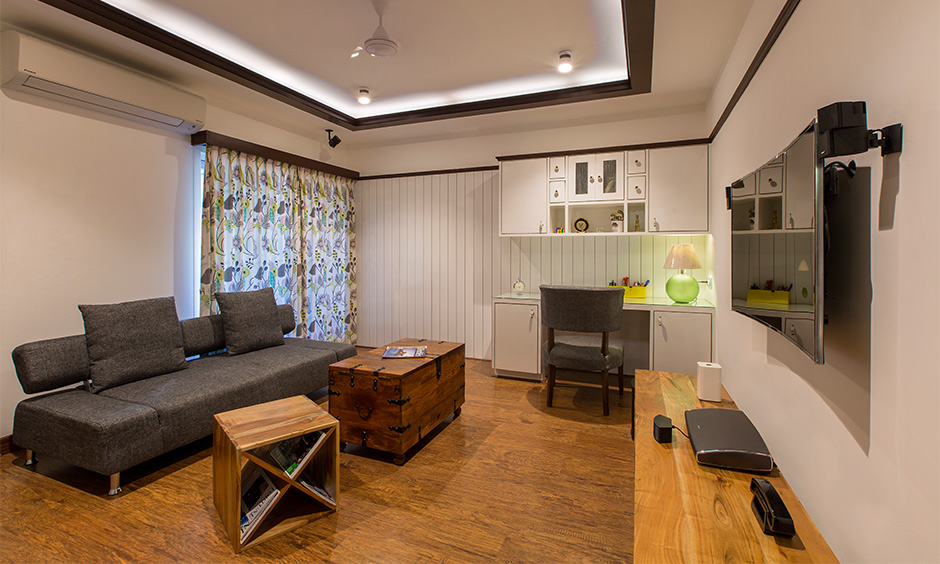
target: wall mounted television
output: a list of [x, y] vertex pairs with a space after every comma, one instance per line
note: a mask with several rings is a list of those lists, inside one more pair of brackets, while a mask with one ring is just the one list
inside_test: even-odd
[[758, 321], [777, 331], [820, 364], [824, 363], [823, 329], [824, 325], [824, 226], [823, 161], [818, 159], [815, 119], [781, 152], [755, 171], [734, 182], [730, 188], [732, 272], [732, 310]]

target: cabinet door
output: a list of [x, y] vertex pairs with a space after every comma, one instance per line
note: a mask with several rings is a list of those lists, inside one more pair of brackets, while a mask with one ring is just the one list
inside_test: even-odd
[[539, 363], [539, 332], [540, 326], [539, 303], [495, 303], [493, 317], [494, 330], [493, 335], [493, 368], [495, 372], [508, 371], [526, 373], [540, 376], [541, 370]]
[[537, 234], [546, 233], [548, 200], [547, 161], [546, 158], [512, 161], [503, 161], [500, 165], [500, 226], [502, 235]]
[[595, 198], [594, 155], [581, 155], [567, 158], [567, 166], [568, 176], [567, 185], [569, 202], [584, 201], [589, 201]]
[[596, 200], [624, 200], [624, 176], [623, 172], [624, 158], [624, 153], [612, 153], [610, 154], [599, 154], [595, 156], [595, 176], [597, 180], [596, 189]]
[[705, 313], [658, 311], [653, 311], [652, 322], [653, 370], [692, 374], [697, 373], [697, 362], [702, 361], [711, 362], [711, 314]]
[[632, 175], [635, 174], [646, 174], [646, 153], [645, 149], [640, 151], [630, 151], [626, 153], [627, 167], [627, 173]]
[[802, 349], [810, 351], [814, 350], [815, 344], [815, 324], [813, 320], [809, 319], [804, 319], [784, 318], [785, 330], [785, 335], [797, 344]]
[[549, 160], [549, 179], [553, 180], [566, 178], [566, 171], [565, 167], [566, 163], [566, 157], [551, 157]]
[[802, 136], [787, 150], [785, 167], [786, 171], [785, 185], [786, 219], [784, 227], [788, 229], [814, 228], [816, 188], [816, 166], [813, 133], [811, 132]]
[[632, 176], [627, 178], [627, 200], [643, 200], [646, 196], [646, 176]]
[[649, 232], [675, 232], [708, 231], [708, 183], [707, 148], [704, 144], [686, 147], [678, 147], [650, 150], [647, 163], [648, 172]]
[[552, 203], [565, 203], [565, 180], [551, 180], [549, 183], [549, 201]]
[[783, 189], [783, 166], [769, 166], [761, 169], [758, 174], [759, 179], [758, 184], [758, 192], [761, 194], [767, 194], [782, 193]]

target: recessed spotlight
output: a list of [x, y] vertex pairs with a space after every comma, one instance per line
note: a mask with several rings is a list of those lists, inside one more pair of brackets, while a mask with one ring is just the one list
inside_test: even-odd
[[571, 61], [572, 56], [570, 51], [566, 50], [560, 52], [559, 57], [559, 61], [557, 67], [558, 72], [563, 73], [570, 73], [573, 69], [573, 65]]
[[363, 87], [359, 89], [358, 96], [358, 103], [365, 105], [371, 103], [371, 96], [368, 88]]

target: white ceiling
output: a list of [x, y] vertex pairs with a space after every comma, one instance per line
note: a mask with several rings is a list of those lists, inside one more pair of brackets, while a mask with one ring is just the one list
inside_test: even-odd
[[[348, 56], [379, 24], [371, 0], [273, 0], [267, 3], [248, 0], [108, 0], [113, 4], [127, 4], [137, 16], [146, 8], [160, 8], [154, 17], [173, 32], [173, 25], [202, 38], [197, 42], [208, 48], [211, 36], [241, 52], [261, 58], [260, 74], [312, 88], [316, 99], [353, 116], [387, 113], [424, 104], [436, 105], [500, 96], [492, 87], [507, 85], [512, 93], [559, 88], [626, 78], [620, 0], [472, 0], [388, 0], [382, 21], [391, 38], [400, 44], [399, 54], [390, 58]], [[703, 109], [754, 0], [660, 0], [656, 3], [651, 93], [352, 132], [118, 35], [35, 0], [0, 0], [0, 23], [60, 42], [173, 82], [206, 98], [210, 104], [319, 140], [327, 126], [340, 131], [347, 149], [401, 142], [549, 128], [568, 123], [585, 123]], [[558, 75], [552, 67], [561, 49], [571, 49], [578, 69], [569, 75]], [[370, 87], [375, 101], [367, 107], [354, 103], [354, 95], [360, 86]], [[194, 24], [209, 26], [197, 34]]]

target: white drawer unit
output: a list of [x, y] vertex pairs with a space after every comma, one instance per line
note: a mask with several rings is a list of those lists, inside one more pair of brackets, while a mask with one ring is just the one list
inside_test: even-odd
[[645, 174], [647, 169], [646, 165], [647, 153], [644, 149], [637, 151], [628, 151], [626, 155], [627, 167], [627, 174], [633, 175], [634, 174]]
[[563, 156], [559, 157], [551, 157], [548, 159], [549, 167], [548, 177], [553, 180], [558, 179], [562, 180], [566, 178], [566, 157]]
[[549, 182], [549, 203], [565, 203], [565, 180], [553, 180]]
[[627, 200], [644, 200], [646, 197], [646, 176], [631, 176], [627, 178]]

